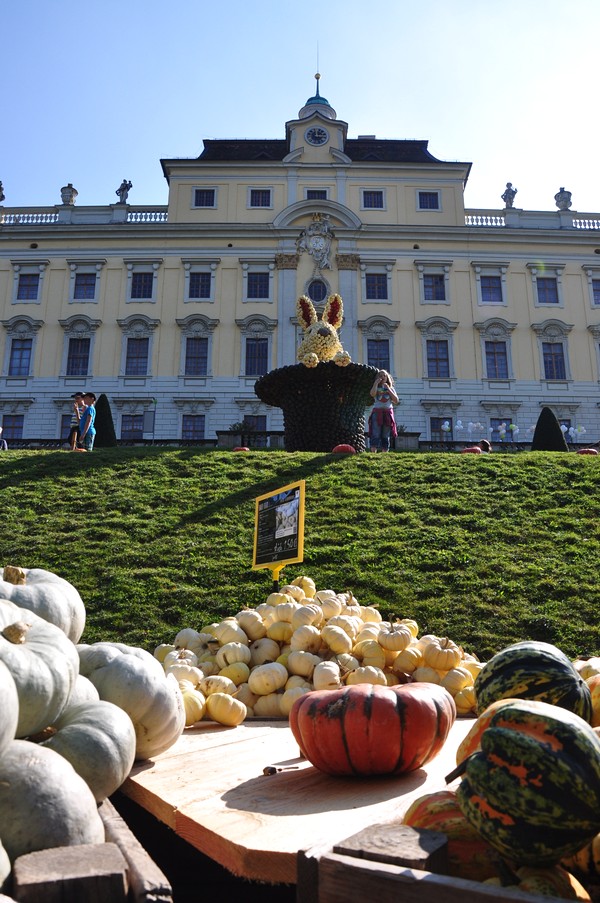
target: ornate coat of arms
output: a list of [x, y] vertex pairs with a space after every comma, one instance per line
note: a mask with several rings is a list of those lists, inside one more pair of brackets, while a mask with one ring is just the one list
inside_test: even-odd
[[330, 259], [331, 245], [334, 234], [331, 227], [329, 215], [316, 213], [313, 217], [313, 221], [307, 229], [302, 230], [296, 242], [297, 252], [300, 254], [306, 251], [312, 256], [318, 269], [331, 269]]

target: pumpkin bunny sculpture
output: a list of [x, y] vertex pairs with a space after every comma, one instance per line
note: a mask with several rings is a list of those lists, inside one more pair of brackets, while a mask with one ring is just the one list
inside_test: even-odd
[[311, 300], [306, 296], [299, 297], [296, 304], [297, 319], [304, 330], [304, 337], [298, 350], [297, 359], [308, 368], [316, 367], [319, 362], [333, 361], [337, 366], [347, 366], [351, 361], [350, 355], [344, 351], [338, 336], [338, 331], [342, 324], [343, 318], [343, 303], [340, 294], [331, 294], [328, 299], [320, 320]]

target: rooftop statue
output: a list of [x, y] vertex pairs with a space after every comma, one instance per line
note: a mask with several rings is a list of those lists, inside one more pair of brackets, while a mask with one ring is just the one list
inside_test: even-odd
[[506, 208], [513, 208], [514, 200], [518, 190], [513, 187], [511, 182], [506, 182], [506, 189], [501, 196], [501, 198], [505, 203]]
[[115, 192], [119, 198], [118, 204], [125, 204], [127, 200], [129, 191], [132, 187], [132, 182], [124, 179], [119, 187]]
[[2, 183], [0, 180], [0, 202], [4, 201], [5, 200], [5, 196]]

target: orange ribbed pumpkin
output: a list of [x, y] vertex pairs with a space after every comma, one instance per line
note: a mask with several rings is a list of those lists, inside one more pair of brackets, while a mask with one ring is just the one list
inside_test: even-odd
[[309, 692], [295, 702], [289, 716], [290, 727], [303, 755], [318, 769], [329, 774], [362, 776], [380, 774], [400, 774], [418, 769], [437, 755], [447, 737], [456, 716], [456, 707], [449, 693], [438, 685], [410, 683], [388, 687], [379, 685], [357, 684], [334, 690]]

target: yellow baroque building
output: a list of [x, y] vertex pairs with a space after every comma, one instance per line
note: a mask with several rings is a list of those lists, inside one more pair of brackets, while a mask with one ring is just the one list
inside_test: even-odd
[[72, 393], [83, 388], [108, 396], [118, 438], [129, 441], [210, 441], [237, 422], [274, 435], [283, 428], [281, 410], [262, 403], [253, 391], [257, 376], [293, 363], [303, 334], [295, 318], [295, 298], [306, 293], [319, 309], [332, 291], [342, 294], [345, 318], [339, 337], [354, 361], [384, 368], [393, 374], [400, 401], [396, 421], [428, 442], [491, 438], [493, 442], [528, 441], [542, 406], [553, 409], [571, 441], [596, 442], [600, 437], [600, 214], [577, 214], [563, 187], [554, 196], [556, 210], [520, 210], [509, 182], [497, 210], [465, 210], [464, 191], [471, 164], [434, 159], [425, 141], [380, 139], [370, 134], [348, 138], [348, 127], [322, 95], [318, 91], [286, 125], [283, 139], [207, 140], [199, 158], [161, 160], [169, 189], [168, 206], [136, 207], [127, 202], [130, 184], [122, 183], [117, 203], [87, 207], [74, 202], [78, 192], [69, 184], [61, 190], [62, 203], [51, 208], [0, 207], [0, 422], [9, 445], [67, 437]]

